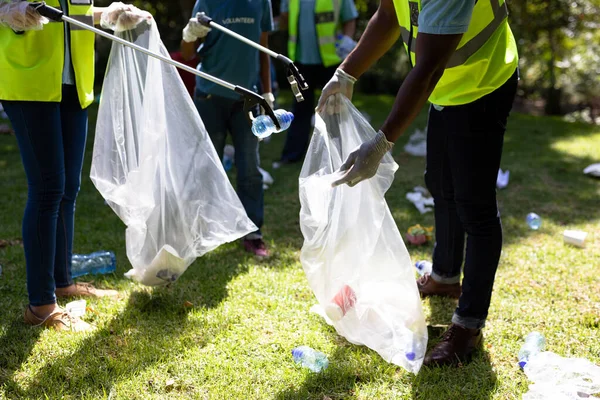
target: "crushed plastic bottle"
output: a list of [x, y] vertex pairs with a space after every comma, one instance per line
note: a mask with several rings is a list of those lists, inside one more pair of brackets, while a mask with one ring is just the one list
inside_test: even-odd
[[279, 122], [281, 129], [277, 129], [274, 123], [269, 116], [265, 115], [261, 115], [254, 119], [252, 126], [252, 133], [260, 139], [264, 139], [274, 133], [277, 133], [288, 129], [294, 119], [294, 115], [292, 113], [282, 109], [277, 109], [279, 110], [274, 111], [276, 117]]
[[538, 230], [541, 226], [542, 222], [541, 217], [535, 213], [529, 213], [526, 218], [526, 221], [529, 227], [534, 230]]
[[85, 255], [74, 254], [72, 257], [72, 263], [71, 274], [73, 278], [90, 274], [106, 274], [114, 272], [116, 269], [116, 258], [113, 252], [107, 251], [100, 251]]
[[294, 361], [299, 364], [310, 369], [311, 371], [316, 372], [320, 372], [328, 367], [329, 363], [327, 356], [323, 353], [315, 350], [307, 346], [300, 346], [293, 349], [292, 354]]
[[431, 274], [432, 272], [432, 263], [428, 261], [423, 260], [421, 261], [416, 262], [415, 267], [419, 275], [422, 276], [426, 274]]
[[526, 365], [530, 358], [538, 354], [544, 350], [545, 344], [545, 338], [541, 333], [537, 332], [531, 332], [526, 336], [525, 341], [520, 350], [518, 354], [519, 365], [522, 369]]
[[227, 144], [229, 145], [225, 145], [223, 155], [223, 164], [225, 171], [227, 171], [231, 170], [234, 164], [235, 148], [231, 145]]
[[325, 312], [328, 317], [333, 321], [338, 321], [342, 319], [351, 308], [353, 308], [356, 301], [356, 294], [354, 290], [348, 285], [344, 285], [336, 295], [332, 299], [330, 303], [325, 308]]

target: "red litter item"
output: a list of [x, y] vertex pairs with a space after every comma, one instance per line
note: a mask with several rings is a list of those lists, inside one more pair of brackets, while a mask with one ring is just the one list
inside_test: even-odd
[[330, 303], [325, 308], [325, 312], [328, 317], [333, 321], [337, 321], [341, 320], [350, 309], [355, 305], [356, 301], [356, 294], [354, 290], [348, 285], [344, 285], [336, 295], [332, 299]]

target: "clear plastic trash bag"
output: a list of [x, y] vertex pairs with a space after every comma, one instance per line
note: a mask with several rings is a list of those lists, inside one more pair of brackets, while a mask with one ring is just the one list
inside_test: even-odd
[[523, 395], [523, 400], [574, 400], [588, 398], [592, 395], [600, 393], [600, 367], [583, 358], [565, 358], [551, 352], [541, 352], [529, 360], [524, 369], [525, 374], [534, 383], [529, 386], [529, 391]]
[[350, 101], [344, 98], [339, 114], [317, 116], [314, 134], [300, 176], [300, 224], [304, 239], [301, 255], [301, 261], [309, 283], [319, 303], [338, 333], [352, 343], [365, 345], [379, 353], [386, 360], [416, 374], [422, 365], [427, 343], [427, 329], [410, 257], [384, 197], [392, 183], [397, 166], [390, 154], [385, 156], [375, 177], [360, 183], [352, 189], [346, 185], [333, 188], [331, 184], [337, 176], [335, 172], [354, 148], [377, 134]]
[[[97, 123], [91, 172], [91, 180], [110, 206], [127, 226], [126, 235], [127, 256], [133, 268], [125, 275], [146, 285], [162, 285], [176, 280], [195, 259], [223, 244], [237, 239], [257, 229], [250, 220], [228, 179], [203, 123], [175, 67], [125, 46], [114, 43], [111, 51], [101, 97]], [[134, 30], [117, 33], [118, 36], [166, 57], [170, 56], [161, 41], [156, 25], [143, 23]]]

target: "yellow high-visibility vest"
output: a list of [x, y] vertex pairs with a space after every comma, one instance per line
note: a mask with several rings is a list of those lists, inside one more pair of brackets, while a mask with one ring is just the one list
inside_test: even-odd
[[[338, 30], [341, 7], [341, 0], [316, 0], [315, 5], [315, 23], [320, 53], [323, 65], [327, 67], [336, 65], [341, 63], [341, 60], [336, 53], [336, 31]], [[289, 5], [289, 18], [288, 31], [289, 35], [288, 46], [288, 55], [292, 60], [296, 61], [296, 55], [298, 32], [298, 27], [300, 0], [290, 0]]]
[[[5, 26], [0, 26], [0, 100], [23, 101], [58, 102], [62, 100], [62, 82], [65, 53], [64, 22], [48, 22], [41, 31], [29, 31], [18, 33]], [[70, 26], [70, 50], [79, 100], [82, 108], [89, 106], [94, 100], [93, 88], [94, 82], [94, 33], [75, 26]], [[69, 0], [68, 16], [93, 26], [93, 0]], [[46, 4], [56, 8], [60, 8], [59, 0], [46, 0]]]
[[[494, 91], [504, 84], [514, 73], [518, 65], [518, 56], [516, 43], [507, 20], [508, 12], [505, 0], [477, 0], [475, 5], [470, 23], [467, 31], [463, 36], [455, 52], [447, 64], [445, 71], [429, 99], [434, 104], [444, 106], [460, 105], [470, 103]], [[418, 30], [418, 16], [421, 9], [421, 0], [393, 0], [394, 6], [401, 29], [401, 35], [406, 49], [414, 65], [419, 62], [415, 55], [416, 41]]]

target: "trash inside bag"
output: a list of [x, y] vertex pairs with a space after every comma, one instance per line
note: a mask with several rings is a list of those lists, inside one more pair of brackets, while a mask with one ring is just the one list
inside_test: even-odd
[[384, 359], [415, 373], [420, 369], [425, 354], [427, 339], [426, 325], [409, 255], [384, 197], [393, 180], [397, 165], [389, 153], [385, 156], [375, 176], [350, 189], [346, 184], [332, 189], [332, 183], [339, 174], [335, 172], [351, 152], [364, 141], [374, 137], [376, 133], [350, 101], [344, 98], [340, 114], [317, 116], [314, 134], [300, 176], [300, 221], [304, 242], [301, 253], [301, 261], [309, 283], [321, 307], [339, 334], [352, 343], [365, 345], [379, 353]]
[[525, 374], [534, 383], [529, 386], [529, 391], [523, 395], [523, 400], [536, 400], [557, 399], [572, 400], [588, 398], [592, 395], [600, 393], [600, 367], [583, 358], [565, 358], [551, 352], [541, 352], [529, 360], [524, 369]]
[[[247, 216], [241, 203], [227, 177], [220, 160], [192, 101], [175, 67], [127, 47], [114, 43], [111, 51], [100, 102], [91, 172], [91, 180], [110, 206], [127, 226], [126, 235], [127, 256], [133, 268], [125, 275], [146, 285], [160, 285], [175, 281], [195, 259], [223, 244], [237, 239], [257, 229]], [[161, 41], [156, 25], [141, 24], [137, 29], [116, 34], [124, 39], [167, 57], [168, 53]]]

